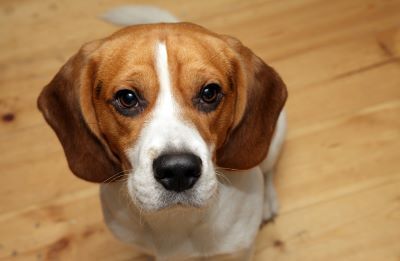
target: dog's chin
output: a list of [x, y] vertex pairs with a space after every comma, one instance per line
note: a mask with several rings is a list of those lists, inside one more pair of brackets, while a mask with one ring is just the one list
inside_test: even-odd
[[205, 209], [209, 207], [217, 196], [218, 192], [218, 188], [217, 183], [213, 186], [207, 192], [209, 193], [201, 193], [194, 191], [190, 190], [178, 193], [169, 191], [161, 191], [156, 199], [145, 198], [141, 199], [139, 195], [131, 195], [131, 198], [135, 206], [143, 213], [151, 213], [164, 211], [168, 210], [201, 209]]

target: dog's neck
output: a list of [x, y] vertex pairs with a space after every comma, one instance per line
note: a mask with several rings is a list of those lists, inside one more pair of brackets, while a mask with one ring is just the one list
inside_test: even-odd
[[128, 196], [124, 194], [125, 183], [120, 181], [101, 185], [101, 199], [106, 223], [115, 236], [126, 243], [133, 244], [141, 250], [150, 254], [158, 256], [176, 258], [185, 258], [194, 256], [213, 255], [235, 252], [250, 247], [261, 223], [263, 204], [263, 175], [258, 167], [244, 172], [223, 172], [224, 179], [220, 179], [218, 195], [205, 207], [200, 209], [177, 207], [153, 213], [142, 213], [130, 200]]

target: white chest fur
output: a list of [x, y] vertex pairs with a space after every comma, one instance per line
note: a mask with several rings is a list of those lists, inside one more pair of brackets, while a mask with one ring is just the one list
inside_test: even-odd
[[264, 196], [264, 177], [259, 167], [250, 170], [238, 172], [222, 172], [226, 178], [220, 179], [218, 193], [207, 208], [199, 209], [174, 208], [154, 213], [142, 213], [131, 201], [126, 191], [126, 183], [122, 181], [101, 185], [101, 200], [106, 223], [115, 236], [124, 242], [135, 245], [140, 250], [159, 257], [176, 259], [199, 256], [206, 256], [236, 252], [250, 247], [253, 242], [262, 221]]

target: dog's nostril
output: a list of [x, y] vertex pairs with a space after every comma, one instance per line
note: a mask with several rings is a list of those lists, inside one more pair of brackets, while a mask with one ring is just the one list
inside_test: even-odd
[[167, 190], [171, 190], [179, 192], [192, 188], [200, 176], [201, 174], [202, 161], [199, 157], [193, 154], [189, 153], [176, 153], [172, 154], [165, 154], [160, 156], [153, 161], [153, 167], [154, 175], [157, 181], [161, 183]]

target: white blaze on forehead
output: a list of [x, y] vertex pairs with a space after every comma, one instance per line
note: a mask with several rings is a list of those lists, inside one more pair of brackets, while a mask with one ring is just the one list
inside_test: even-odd
[[[156, 70], [159, 83], [159, 94], [157, 100], [157, 105], [161, 105], [162, 109], [158, 109], [166, 112], [172, 112], [174, 109], [172, 94], [171, 90], [171, 86], [168, 62], [168, 56], [166, 44], [163, 42], [157, 42], [155, 49], [155, 54]], [[161, 106], [157, 106], [158, 108]]]

